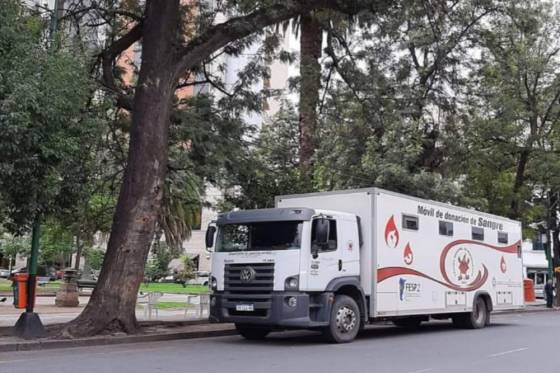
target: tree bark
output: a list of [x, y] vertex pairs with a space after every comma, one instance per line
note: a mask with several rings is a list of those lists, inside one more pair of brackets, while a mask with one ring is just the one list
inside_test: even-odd
[[[559, 205], [560, 202], [559, 197], [559, 193], [554, 191], [548, 191], [548, 220], [547, 224], [552, 236], [548, 249], [552, 258], [552, 264], [553, 270], [558, 267], [560, 267], [560, 227], [558, 219]], [[555, 279], [555, 286], [556, 294], [554, 298], [554, 305], [558, 307], [560, 304], [560, 273], [555, 271], [554, 270], [553, 275]]]
[[323, 31], [319, 22], [314, 18], [312, 14], [306, 14], [301, 16], [300, 27], [300, 88], [299, 111], [299, 148], [300, 168], [305, 179], [310, 180], [312, 172], [312, 160], [315, 150], [315, 144], [317, 121], [317, 107], [320, 99], [321, 77], [321, 71], [320, 60], [322, 52]]
[[517, 167], [514, 182], [512, 189], [512, 196], [510, 216], [509, 217], [513, 219], [519, 219], [521, 214], [520, 203], [520, 195], [521, 189], [525, 182], [525, 174], [526, 170], [531, 154], [532, 142], [531, 144], [531, 148], [527, 147], [521, 151], [517, 165]]
[[137, 321], [135, 315], [135, 308], [138, 290], [143, 278], [144, 268], [155, 227], [157, 214], [161, 201], [168, 156], [168, 123], [171, 103], [174, 92], [175, 78], [172, 69], [164, 68], [175, 64], [175, 48], [179, 24], [179, 0], [160, 1], [152, 0], [146, 3], [146, 19], [144, 23], [143, 56], [134, 102], [134, 108], [132, 116], [132, 128], [129, 145], [128, 162], [118, 200], [109, 242], [98, 284], [82, 314], [67, 326], [64, 333], [72, 337], [96, 334], [108, 330], [118, 330], [130, 333], [137, 331]]

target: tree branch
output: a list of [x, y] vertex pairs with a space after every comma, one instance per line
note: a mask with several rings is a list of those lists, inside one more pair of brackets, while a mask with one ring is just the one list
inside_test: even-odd
[[223, 23], [210, 27], [202, 34], [192, 40], [178, 50], [178, 62], [176, 66], [175, 76], [181, 76], [185, 70], [189, 70], [203, 62], [209, 54], [222, 48], [231, 42], [238, 40], [260, 31], [264, 28], [290, 19], [300, 14], [304, 14], [316, 9], [329, 9], [348, 14], [354, 14], [367, 9], [375, 9], [392, 3], [387, 0], [291, 0], [289, 1], [278, 1], [269, 6], [257, 10], [247, 15], [233, 18]]
[[103, 84], [117, 95], [117, 102], [118, 106], [127, 110], [132, 110], [133, 103], [133, 99], [122, 90], [117, 84], [113, 73], [113, 69], [116, 58], [123, 52], [136, 42], [142, 38], [142, 21], [134, 26], [124, 35], [120, 38], [116, 40], [106, 49], [101, 53], [102, 65], [102, 70]]

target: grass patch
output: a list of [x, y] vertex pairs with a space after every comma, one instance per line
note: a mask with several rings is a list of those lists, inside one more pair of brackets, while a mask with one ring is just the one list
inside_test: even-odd
[[171, 294], [205, 294], [209, 292], [208, 286], [198, 285], [187, 285], [184, 288], [181, 284], [167, 283], [149, 283], [147, 284], [143, 283], [140, 288], [140, 291], [145, 292], [159, 292]]
[[[167, 283], [149, 283], [147, 284], [143, 283], [140, 288], [140, 292], [159, 292], [171, 294], [205, 294], [209, 292], [208, 286], [198, 285], [187, 285], [184, 288], [181, 284]], [[53, 281], [41, 286], [37, 286], [37, 293], [50, 293], [58, 291], [60, 287], [61, 281]], [[4, 279], [0, 279], [0, 292], [6, 293], [7, 292], [12, 292], [12, 281]]]
[[[41, 286], [37, 286], [37, 293], [50, 293], [58, 291], [60, 287], [61, 281], [53, 281]], [[13, 291], [12, 284], [12, 280], [0, 279], [0, 292], [11, 292]]]
[[184, 309], [186, 306], [186, 302], [158, 302], [157, 307], [159, 309]]

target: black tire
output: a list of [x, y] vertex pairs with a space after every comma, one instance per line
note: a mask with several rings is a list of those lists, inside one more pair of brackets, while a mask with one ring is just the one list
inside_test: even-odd
[[453, 316], [452, 317], [452, 323], [455, 328], [465, 328], [465, 314], [457, 314]]
[[252, 326], [240, 324], [235, 324], [236, 329], [241, 336], [248, 340], [261, 340], [265, 338], [269, 334], [271, 330], [268, 328], [264, 327]]
[[361, 325], [361, 316], [359, 307], [354, 299], [345, 295], [337, 295], [331, 310], [329, 326], [322, 329], [323, 337], [328, 341], [334, 343], [347, 343], [353, 341], [359, 332]]
[[490, 316], [488, 308], [483, 298], [479, 297], [474, 301], [473, 307], [473, 311], [469, 313], [463, 314], [459, 314], [452, 317], [453, 322], [454, 326], [461, 328], [472, 329], [481, 329], [490, 323]]
[[417, 317], [408, 317], [406, 318], [394, 319], [392, 321], [395, 326], [404, 328], [413, 329], [419, 328], [420, 325], [422, 321], [422, 319]]

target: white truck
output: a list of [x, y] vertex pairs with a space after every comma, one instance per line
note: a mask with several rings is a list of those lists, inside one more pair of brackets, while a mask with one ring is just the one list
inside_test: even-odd
[[524, 307], [521, 249], [521, 223], [509, 219], [451, 205], [417, 198], [375, 188], [363, 189], [276, 197], [276, 208], [239, 211], [234, 211], [220, 215], [207, 231], [206, 245], [213, 248], [211, 278], [210, 319], [216, 322], [234, 322], [241, 335], [249, 339], [262, 339], [272, 330], [301, 328], [321, 330], [327, 339], [334, 342], [350, 342], [367, 323], [389, 320], [400, 327], [416, 327], [427, 319], [452, 319], [455, 326], [478, 329], [490, 323], [490, 311]]

